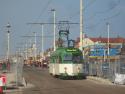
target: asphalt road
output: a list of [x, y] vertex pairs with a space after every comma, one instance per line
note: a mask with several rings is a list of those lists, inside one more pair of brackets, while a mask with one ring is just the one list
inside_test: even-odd
[[63, 80], [55, 78], [49, 75], [48, 70], [48, 69], [29, 68], [25, 68], [24, 71], [24, 76], [28, 83], [30, 83], [34, 85], [32, 88], [29, 88], [23, 89], [23, 91], [19, 93], [19, 92], [16, 94], [125, 94], [125, 86], [109, 85], [103, 84], [96, 82], [96, 83], [93, 81], [84, 79], [82, 80]]

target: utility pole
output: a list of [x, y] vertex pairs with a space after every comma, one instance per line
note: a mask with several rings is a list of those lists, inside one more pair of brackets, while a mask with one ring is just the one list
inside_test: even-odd
[[28, 46], [26, 41], [24, 52], [25, 50], [25, 58], [27, 61], [28, 57]]
[[80, 0], [80, 49], [83, 50], [82, 48], [83, 46], [83, 0]]
[[10, 30], [11, 26], [9, 22], [8, 23], [6, 26], [7, 30], [7, 60], [9, 60], [10, 56]]
[[37, 57], [37, 53], [36, 40], [36, 32], [32, 32], [34, 33], [34, 46], [33, 44], [34, 52], [34, 56], [35, 62]]
[[43, 54], [44, 50], [43, 52], [44, 48], [43, 49], [44, 45], [43, 47], [44, 44], [44, 38], [43, 37], [44, 33], [43, 30], [44, 32], [44, 27], [42, 23], [42, 56], [43, 58]]
[[109, 31], [110, 27], [109, 23], [106, 23], [107, 27], [107, 28], [108, 40], [107, 38], [108, 42], [107, 40], [108, 50], [108, 57], [109, 55]]
[[56, 28], [56, 10], [55, 9], [51, 9], [51, 10], [53, 13], [53, 20], [54, 32], [54, 39], [53, 43], [54, 47], [54, 52], [56, 49], [56, 42], [55, 44], [56, 40], [55, 36]]
[[[80, 50], [83, 51], [83, 38], [84, 38], [84, 34], [83, 34], [83, 0], [80, 0]], [[83, 53], [84, 53], [84, 52]], [[84, 54], [83, 54], [84, 55]]]
[[109, 23], [106, 23], [107, 27], [107, 32], [108, 36], [107, 43], [108, 49], [107, 47], [108, 52], [107, 53], [107, 60], [109, 64], [109, 76], [111, 72], [110, 69], [111, 65], [110, 64], [110, 57], [109, 56], [110, 54], [109, 50], [110, 52], [109, 44], [110, 40], [109, 42], [109, 37], [110, 25]]

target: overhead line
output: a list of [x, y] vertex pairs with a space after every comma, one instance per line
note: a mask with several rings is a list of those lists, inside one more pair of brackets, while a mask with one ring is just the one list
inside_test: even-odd
[[[48, 7], [49, 5], [52, 1], [53, 0], [48, 0], [47, 4], [45, 6], [38, 17], [36, 19], [36, 23], [40, 17], [41, 16], [43, 15], [45, 11]], [[31, 31], [31, 27], [30, 26], [29, 31]]]
[[[35, 36], [38, 37], [54, 37], [52, 36]], [[34, 36], [20, 36], [23, 37], [36, 37]]]
[[[98, 0], [94, 0], [92, 1], [87, 5], [84, 7], [83, 11], [84, 11], [91, 5], [96, 1]], [[73, 16], [68, 17], [71, 18], [72, 18], [80, 13], [80, 11], [78, 11], [78, 12], [73, 14]]]
[[45, 11], [48, 7], [49, 5], [52, 1], [53, 0], [48, 0], [47, 4], [45, 6], [36, 20], [37, 21], [40, 17], [41, 16], [43, 15]]
[[[39, 25], [43, 25], [43, 24], [63, 24], [63, 23], [27, 23], [27, 24], [39, 24]], [[67, 23], [67, 24], [79, 24], [79, 23]], [[65, 23], [64, 23], [65, 24]]]

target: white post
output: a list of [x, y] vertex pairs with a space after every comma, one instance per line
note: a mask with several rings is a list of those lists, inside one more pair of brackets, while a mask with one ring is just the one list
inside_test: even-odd
[[9, 60], [10, 54], [10, 32], [9, 28], [11, 27], [9, 23], [8, 23], [6, 27], [7, 27], [7, 60]]
[[109, 55], [109, 23], [107, 23], [107, 27], [108, 39], [108, 57]]
[[37, 53], [36, 41], [36, 32], [34, 32], [34, 51], [35, 61], [36, 61], [37, 54], [36, 51]]
[[43, 48], [44, 42], [44, 37], [43, 39], [44, 31], [43, 33], [44, 27], [42, 23], [42, 58], [43, 56], [43, 51], [44, 53], [43, 49], [45, 48]]
[[[85, 37], [83, 36], [83, 0], [80, 0], [80, 50], [83, 51], [83, 37]], [[83, 53], [84, 53], [84, 52]], [[83, 54], [84, 55], [84, 54]]]
[[54, 39], [53, 43], [54, 47], [54, 52], [56, 49], [56, 42], [55, 44], [56, 40], [55, 36], [56, 28], [56, 10], [55, 9], [51, 9], [52, 12], [53, 10], [53, 14], [54, 20], [53, 18], [54, 30]]
[[8, 41], [7, 54], [7, 59], [9, 59], [10, 51], [10, 31], [7, 32]]
[[26, 42], [26, 49], [25, 47], [26, 53], [26, 61], [28, 58], [28, 46]]
[[104, 48], [104, 50], [104, 63], [105, 61], [105, 54], [106, 52]]
[[109, 76], [110, 74], [110, 69], [111, 65], [110, 64], [110, 60], [109, 56], [110, 54], [109, 49], [110, 51], [109, 46], [109, 23], [106, 23], [107, 27], [108, 39], [107, 44], [108, 42], [107, 46], [108, 44], [108, 54], [107, 52], [108, 55], [107, 60], [108, 58], [109, 68]]

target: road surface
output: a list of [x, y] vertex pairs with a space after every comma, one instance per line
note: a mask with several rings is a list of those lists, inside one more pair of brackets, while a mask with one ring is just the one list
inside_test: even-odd
[[44, 69], [32, 68], [28, 67], [30, 68], [25, 68], [24, 70], [24, 74], [25, 78], [29, 84], [30, 83], [34, 85], [34, 86], [30, 88], [23, 89], [23, 90], [16, 93], [15, 91], [15, 94], [125, 94], [125, 86], [109, 85], [104, 84], [92, 81], [93, 80], [82, 79], [84, 80], [63, 80], [55, 78], [49, 75], [48, 70], [49, 69]]

